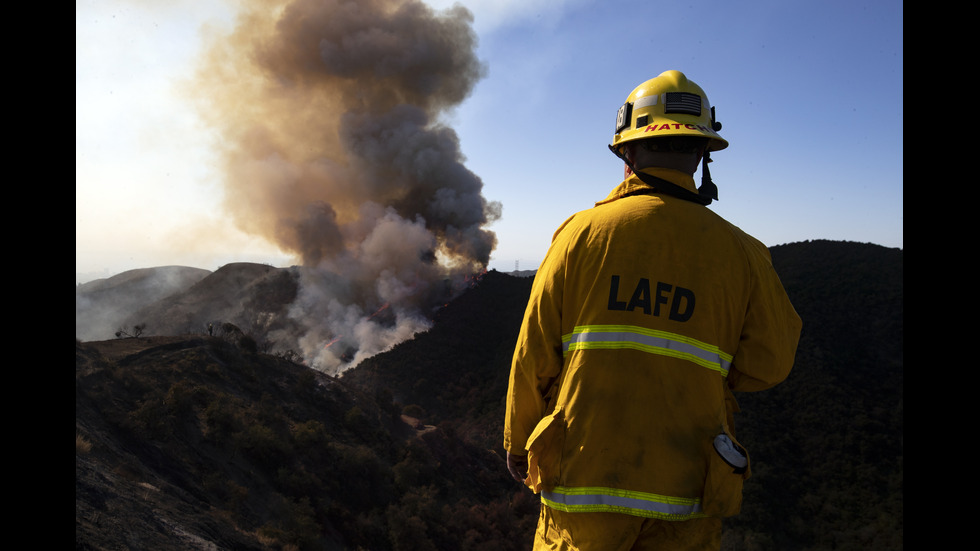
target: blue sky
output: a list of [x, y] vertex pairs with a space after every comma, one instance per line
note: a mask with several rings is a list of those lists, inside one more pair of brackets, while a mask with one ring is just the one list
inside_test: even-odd
[[[537, 268], [555, 230], [571, 213], [589, 208], [622, 179], [622, 164], [608, 150], [617, 109], [636, 85], [669, 69], [678, 69], [705, 89], [731, 147], [712, 156], [711, 174], [719, 188], [719, 201], [709, 207], [770, 246], [811, 239], [849, 240], [903, 248], [903, 5], [893, 1], [764, 1], [640, 2], [569, 0], [462, 1], [473, 13], [479, 55], [488, 73], [446, 121], [458, 133], [468, 168], [484, 180], [483, 197], [503, 204], [502, 218], [489, 227], [499, 239], [489, 267], [504, 271]], [[221, 212], [221, 190], [209, 166], [208, 132], [175, 90], [193, 69], [202, 25], [230, 26], [233, 5], [215, 1], [152, 3], [76, 0], [76, 278], [106, 277], [129, 269], [178, 264], [213, 269], [237, 260], [289, 265], [291, 259], [266, 242], [235, 230]], [[444, 9], [451, 1], [429, 0], [431, 6]]]

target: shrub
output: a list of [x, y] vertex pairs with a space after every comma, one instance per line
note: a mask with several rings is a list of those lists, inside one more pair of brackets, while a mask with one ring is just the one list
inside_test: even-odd
[[86, 454], [90, 452], [92, 447], [91, 442], [86, 439], [83, 435], [76, 433], [76, 453]]

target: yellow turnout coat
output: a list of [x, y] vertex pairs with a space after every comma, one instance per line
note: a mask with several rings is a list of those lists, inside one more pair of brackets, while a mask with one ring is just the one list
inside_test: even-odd
[[[529, 456], [528, 486], [540, 494], [545, 505], [567, 512], [604, 511], [671, 520], [736, 514], [740, 506], [742, 483], [751, 471], [732, 469], [713, 448], [712, 441], [722, 432], [734, 439], [731, 414], [737, 409], [731, 391], [761, 391], [786, 379], [793, 363], [802, 324], [773, 268], [767, 247], [702, 205], [657, 192], [633, 174], [593, 208], [573, 215], [555, 232], [549, 252], [537, 271], [513, 359], [507, 400], [503, 447], [514, 455]], [[693, 177], [668, 169], [645, 169], [648, 173], [695, 191]]]

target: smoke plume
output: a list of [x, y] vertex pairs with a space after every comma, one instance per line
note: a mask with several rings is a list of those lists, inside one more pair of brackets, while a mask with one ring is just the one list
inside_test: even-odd
[[193, 86], [203, 119], [215, 131], [228, 212], [243, 231], [264, 237], [301, 258], [302, 285], [291, 313], [296, 335], [277, 335], [281, 342], [293, 342], [310, 365], [333, 373], [428, 328], [429, 315], [468, 277], [484, 271], [497, 239], [484, 227], [500, 217], [500, 204], [483, 199], [481, 179], [464, 166], [457, 134], [445, 124], [446, 116], [468, 96], [485, 71], [475, 54], [476, 39], [470, 12], [460, 5], [438, 12], [418, 0], [256, 0], [244, 2], [231, 32], [212, 36]]

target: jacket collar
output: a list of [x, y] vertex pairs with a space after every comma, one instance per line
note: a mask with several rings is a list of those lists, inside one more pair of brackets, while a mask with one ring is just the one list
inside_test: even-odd
[[[606, 198], [600, 201], [596, 202], [596, 206], [612, 202], [623, 197], [640, 192], [650, 193], [654, 188], [641, 180], [636, 174], [631, 174], [628, 178], [623, 181], [615, 188], [610, 193]], [[674, 169], [658, 168], [650, 168], [640, 169], [645, 173], [666, 180], [691, 191], [696, 194], [697, 190], [693, 176]]]

